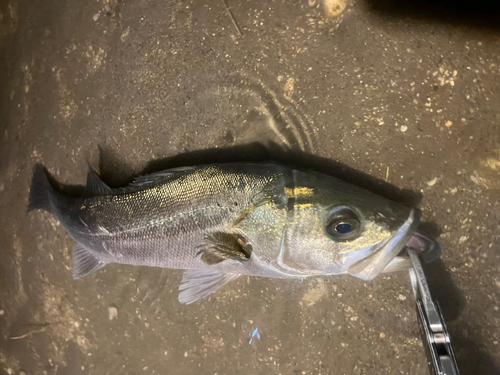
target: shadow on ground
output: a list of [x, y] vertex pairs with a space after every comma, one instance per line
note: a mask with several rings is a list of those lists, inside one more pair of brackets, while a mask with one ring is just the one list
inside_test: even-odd
[[448, 24], [456, 26], [470, 27], [489, 32], [500, 32], [500, 2], [488, 0], [469, 1], [465, 0], [426, 0], [414, 2], [399, 0], [365, 0], [371, 10], [385, 18], [394, 19], [413, 20], [428, 23], [439, 23]]
[[458, 327], [452, 323], [459, 318], [466, 305], [466, 300], [462, 292], [453, 280], [452, 276], [441, 259], [439, 259], [427, 264], [423, 265], [431, 293], [434, 299], [438, 301], [442, 311], [451, 338], [461, 375], [470, 375], [483, 374], [500, 375], [500, 370], [496, 365], [494, 360], [486, 351], [485, 345], [481, 343], [481, 331], [480, 322], [475, 321], [471, 321], [465, 326]]

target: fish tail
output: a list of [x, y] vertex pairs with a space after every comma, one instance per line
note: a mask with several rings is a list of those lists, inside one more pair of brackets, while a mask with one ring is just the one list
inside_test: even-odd
[[55, 193], [53, 189], [48, 180], [44, 167], [40, 164], [36, 164], [33, 175], [29, 199], [28, 212], [38, 209], [42, 209], [47, 211], [54, 214], [54, 205]]

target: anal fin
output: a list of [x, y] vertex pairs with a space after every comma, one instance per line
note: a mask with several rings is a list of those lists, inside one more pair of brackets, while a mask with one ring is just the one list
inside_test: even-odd
[[87, 249], [81, 244], [76, 244], [73, 249], [73, 278], [76, 279], [81, 278], [90, 274], [104, 267], [108, 263], [102, 261], [98, 259]]
[[231, 281], [235, 280], [241, 275], [236, 273], [221, 273], [216, 271], [203, 269], [198, 269], [194, 270], [187, 270], [184, 272], [181, 284], [179, 288], [180, 293], [179, 296], [179, 302], [185, 304], [190, 304], [198, 300], [206, 297], [219, 289]]

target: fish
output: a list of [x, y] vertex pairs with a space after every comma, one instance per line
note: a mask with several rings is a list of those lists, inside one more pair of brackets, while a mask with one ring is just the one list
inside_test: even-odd
[[189, 304], [206, 297], [242, 275], [275, 278], [296, 278], [348, 274], [363, 280], [372, 280], [382, 273], [410, 267], [409, 262], [398, 256], [416, 232], [422, 214], [419, 209], [397, 203], [329, 175], [296, 169], [278, 164], [238, 163], [221, 163], [176, 168], [138, 177], [127, 186], [111, 189], [88, 164], [87, 183], [81, 196], [74, 198], [63, 195], [51, 186], [45, 168], [40, 164], [35, 165], [29, 199], [28, 212], [38, 209], [46, 210], [54, 216], [76, 242], [72, 252], [74, 278], [78, 279], [99, 270], [110, 263], [184, 270], [179, 290], [179, 303]]

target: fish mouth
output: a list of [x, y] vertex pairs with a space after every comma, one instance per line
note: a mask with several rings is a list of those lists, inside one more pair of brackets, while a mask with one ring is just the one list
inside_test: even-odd
[[405, 247], [398, 256], [396, 256], [382, 272], [387, 273], [410, 269], [413, 266], [406, 250], [406, 248], [412, 249], [421, 259], [425, 263], [429, 263], [441, 257], [442, 249], [438, 242], [435, 240], [418, 231], [417, 230], [409, 240]]
[[421, 211], [417, 209], [411, 209], [408, 218], [393, 236], [370, 248], [370, 255], [353, 264], [348, 268], [347, 273], [358, 278], [369, 281], [372, 280], [381, 273], [402, 250], [416, 231], [420, 221]]

